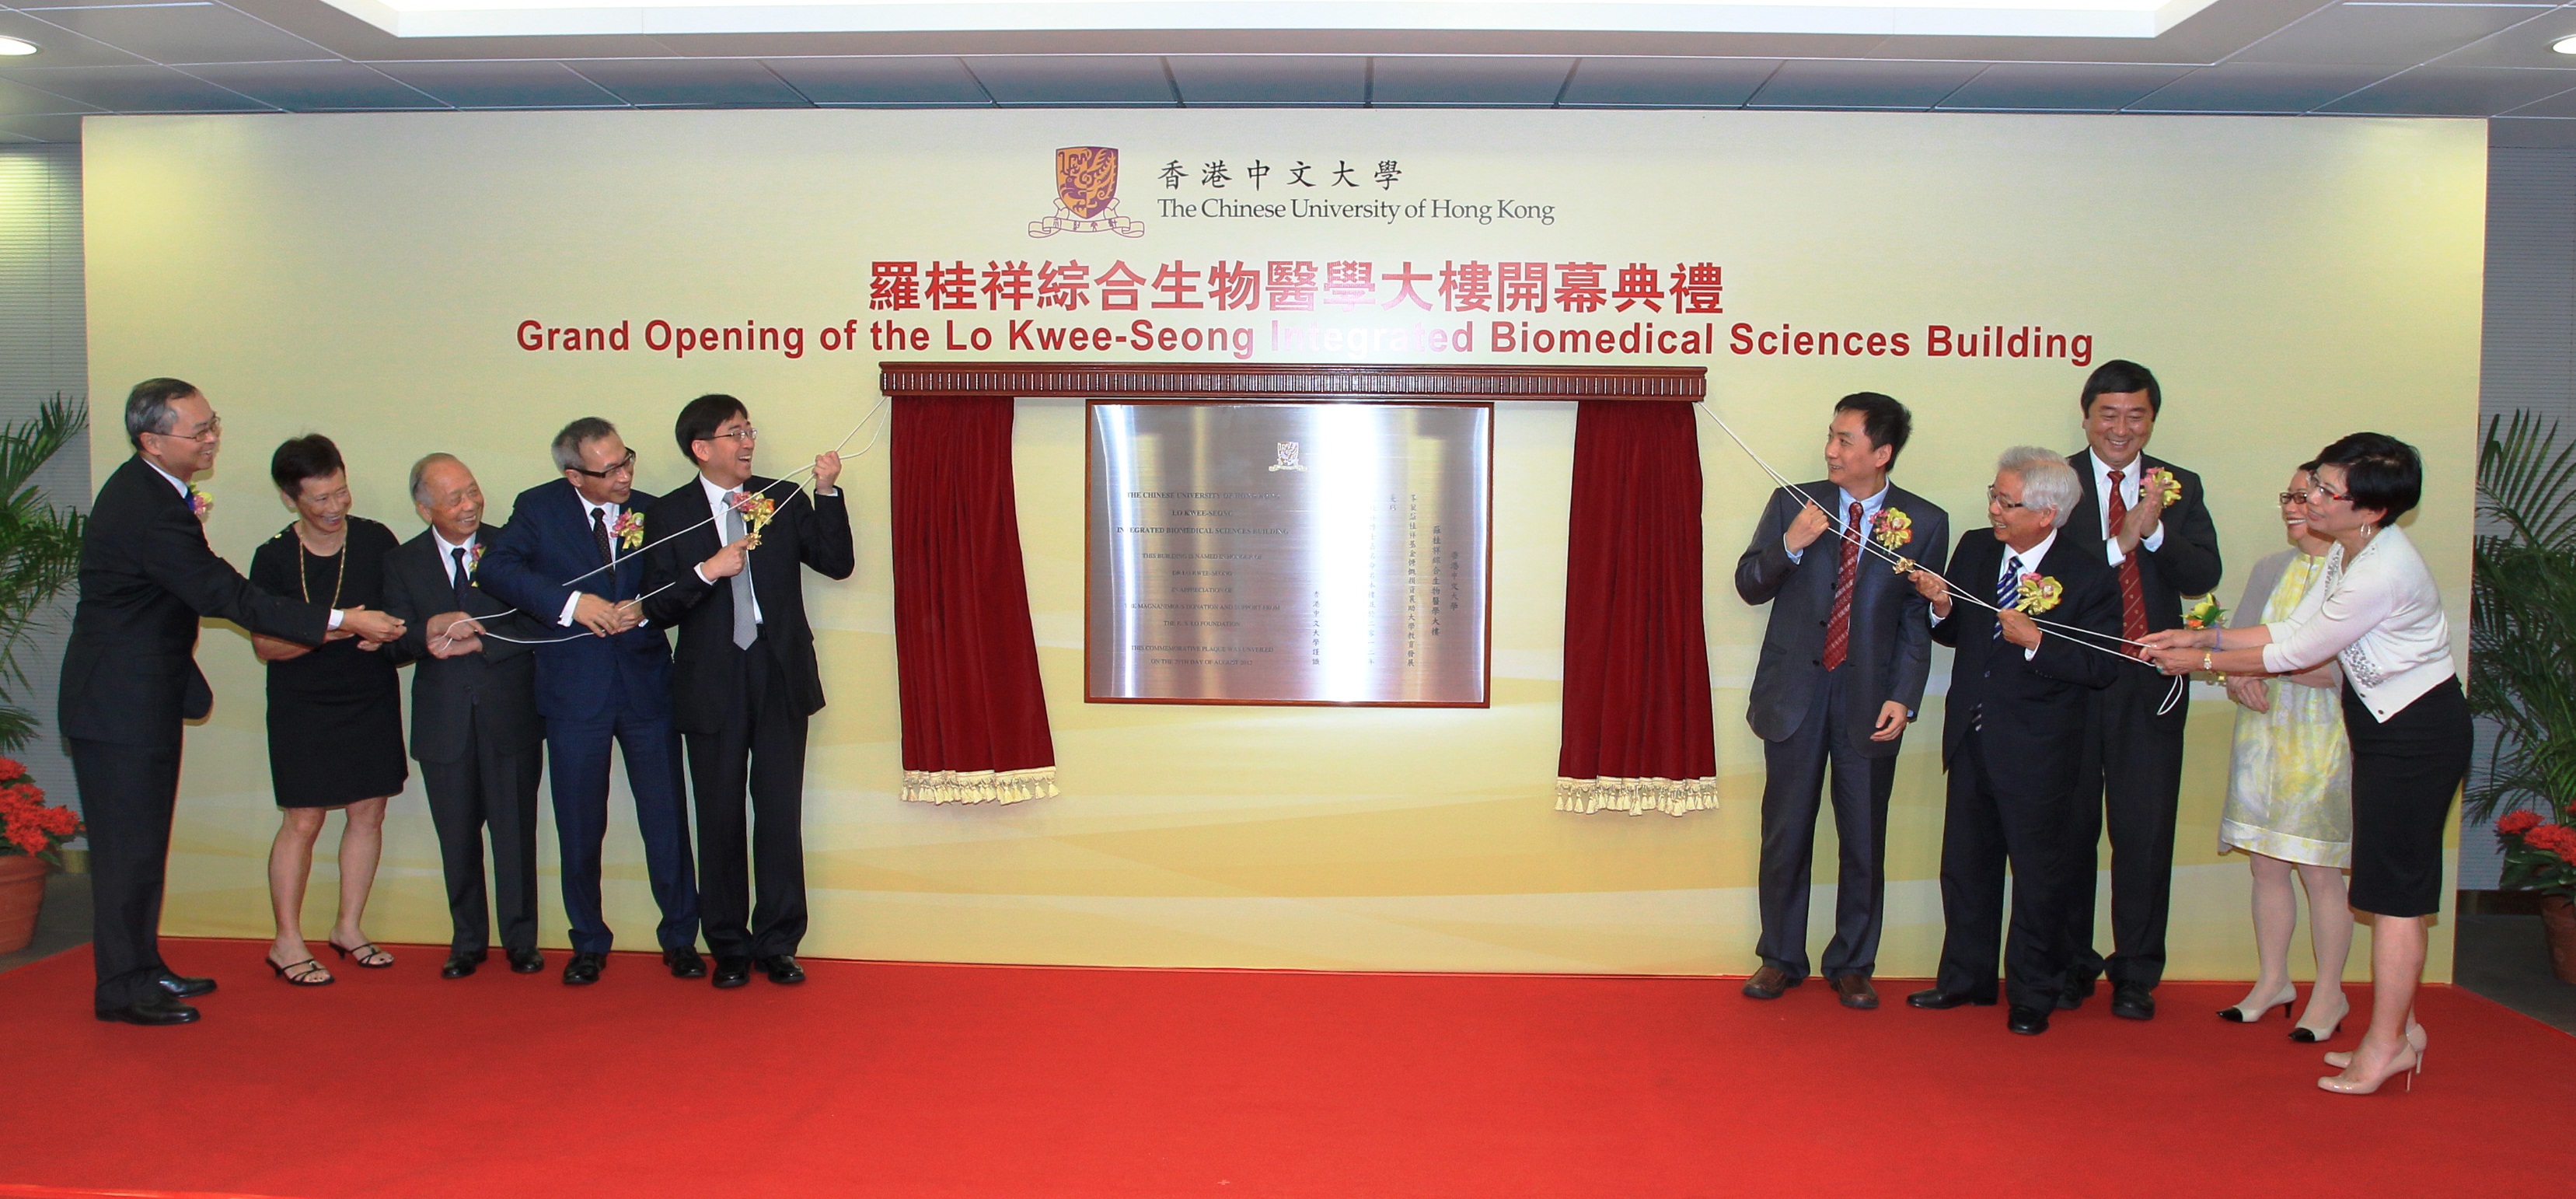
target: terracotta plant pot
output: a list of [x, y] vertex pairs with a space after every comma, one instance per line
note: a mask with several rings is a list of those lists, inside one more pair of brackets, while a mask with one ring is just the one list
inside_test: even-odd
[[45, 894], [45, 878], [52, 868], [42, 860], [14, 853], [0, 857], [0, 953], [12, 953], [26, 948], [33, 940], [37, 916]]
[[2553, 971], [2558, 980], [2576, 985], [2576, 903], [2566, 896], [2548, 895], [2541, 898], [2540, 911]]

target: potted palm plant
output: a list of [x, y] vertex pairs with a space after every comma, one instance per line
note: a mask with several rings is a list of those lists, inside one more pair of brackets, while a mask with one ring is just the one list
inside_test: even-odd
[[2570, 817], [2576, 798], [2576, 679], [2568, 665], [2576, 660], [2576, 445], [2562, 442], [2557, 424], [2525, 411], [2489, 420], [2478, 460], [2479, 513], [2487, 528], [2475, 538], [2469, 699], [2473, 711], [2498, 726], [2490, 770], [2467, 794], [2470, 815], [2493, 821], [2506, 852], [2505, 885], [2540, 891], [2554, 969], [2559, 978], [2576, 984], [2576, 830]]
[[[85, 520], [81, 513], [46, 502], [31, 481], [34, 472], [87, 431], [86, 403], [58, 395], [41, 407], [32, 419], [0, 427], [0, 753], [17, 751], [35, 736], [40, 719], [25, 706], [28, 682], [18, 652], [46, 627], [45, 610], [76, 579]], [[62, 844], [82, 830], [70, 809], [44, 803], [44, 793], [16, 760], [0, 756], [0, 953], [23, 948], [31, 936], [46, 873], [62, 864]]]

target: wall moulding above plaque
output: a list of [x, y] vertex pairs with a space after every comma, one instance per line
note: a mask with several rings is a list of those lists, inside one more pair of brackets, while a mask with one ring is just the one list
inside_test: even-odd
[[1008, 395], [1021, 398], [1145, 398], [1318, 399], [1387, 397], [1558, 401], [1592, 399], [1696, 402], [1706, 396], [1706, 367], [1565, 367], [1276, 364], [919, 363], [881, 362], [880, 388], [887, 397], [939, 395]]

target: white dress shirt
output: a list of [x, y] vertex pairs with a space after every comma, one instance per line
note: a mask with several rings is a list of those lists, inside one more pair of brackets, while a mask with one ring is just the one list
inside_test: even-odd
[[2340, 542], [2328, 551], [2324, 576], [2285, 620], [2268, 624], [2273, 641], [2262, 648], [2266, 671], [2287, 675], [2312, 668], [2331, 658], [2340, 658], [2346, 679], [2376, 719], [2383, 723], [2456, 673], [2449, 630], [2435, 581], [2403, 530], [2391, 524], [2373, 535], [2362, 551], [2347, 562]]
[[[614, 528], [620, 518], [622, 506], [614, 503], [592, 502], [584, 498], [582, 519], [586, 536], [595, 513], [603, 525], [609, 529], [609, 547], [611, 571], [606, 572], [611, 578], [610, 591], [614, 591], [613, 566], [622, 556], [621, 547]], [[576, 590], [568, 599], [558, 618], [558, 625], [568, 627], [575, 623], [574, 617], [582, 592]]]
[[[2120, 530], [2110, 523], [2108, 498], [2114, 490], [2109, 478], [2111, 468], [2096, 450], [2089, 455], [2094, 471], [2097, 496], [2103, 497], [2100, 508], [2107, 562], [2116, 568], [2127, 556], [2118, 543]], [[2141, 453], [2120, 469], [2124, 476], [2117, 488], [2126, 509], [2133, 510], [2138, 506], [2142, 473], [2146, 466]], [[2151, 551], [2160, 550], [2164, 539], [2160, 518], [2158, 523], [2141, 541], [2141, 547]]]
[[[1834, 516], [1834, 531], [1838, 541], [1848, 521], [1849, 505], [1858, 501], [1863, 507], [1861, 526], [1864, 535], [1882, 507], [1889, 493], [1890, 485], [1883, 480], [1881, 488], [1873, 495], [1864, 499], [1851, 495], [1848, 491], [1837, 487], [1838, 501], [1829, 515]], [[1788, 551], [1788, 556], [1793, 563], [1802, 563], [1804, 549]]]
[[[2009, 575], [2035, 572], [2052, 547], [2058, 531], [2053, 529], [2048, 536], [2027, 551], [2016, 551], [2007, 544], [1999, 561], [1998, 572], [1991, 582], [1988, 595]], [[2025, 661], [2035, 659], [2037, 646], [2024, 650]], [[1936, 626], [1942, 622], [1944, 616], [1932, 612], [1930, 623]], [[1982, 601], [1989, 596], [1978, 596]], [[1953, 604], [1958, 602], [1954, 595]]]
[[[726, 489], [701, 475], [700, 482], [705, 493], [720, 536], [726, 528], [725, 519], [731, 511], [728, 497], [739, 493], [740, 489]], [[705, 575], [703, 562], [693, 568], [702, 582], [712, 587], [726, 585]], [[753, 619], [756, 625], [761, 622], [761, 614], [755, 591], [752, 602]], [[747, 560], [743, 569], [748, 569]], [[749, 521], [745, 517], [746, 529]]]
[[461, 549], [464, 553], [470, 580], [474, 557], [474, 548], [480, 534], [469, 536], [464, 543], [448, 543], [433, 525], [430, 531], [434, 542], [438, 547], [439, 557], [442, 569], [452, 587], [456, 584], [456, 561], [454, 554]]

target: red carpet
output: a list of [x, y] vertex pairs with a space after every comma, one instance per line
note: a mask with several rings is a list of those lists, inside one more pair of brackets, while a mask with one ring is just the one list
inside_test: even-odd
[[1888, 979], [1885, 1010], [1850, 1013], [1813, 982], [1770, 1005], [1741, 999], [1734, 980], [1057, 969], [809, 961], [807, 985], [722, 991], [669, 978], [652, 957], [618, 955], [599, 986], [565, 989], [554, 950], [546, 974], [439, 980], [440, 950], [407, 946], [391, 971], [342, 970], [337, 986], [296, 992], [268, 978], [256, 942], [169, 942], [173, 965], [222, 980], [197, 1026], [144, 1030], [92, 1020], [86, 949], [0, 976], [0, 1024], [19, 1064], [0, 1129], [1, 1194], [189, 1193], [202, 1195], [1667, 1196], [1812, 1193], [1942, 1195], [2374, 1194], [2567, 1195], [2576, 1148], [2560, 1124], [2576, 1102], [2576, 1040], [2452, 987], [2427, 988], [2421, 1008], [2432, 1050], [2414, 1091], [2347, 1099], [2314, 1090], [2318, 1048], [2287, 1042], [2285, 1022], [2230, 1026], [2209, 1013], [2242, 995], [2241, 984], [2167, 984], [2153, 1023], [2116, 1022], [2098, 999], [2035, 1040], [2007, 1034], [2000, 1009], [1913, 1012]]

